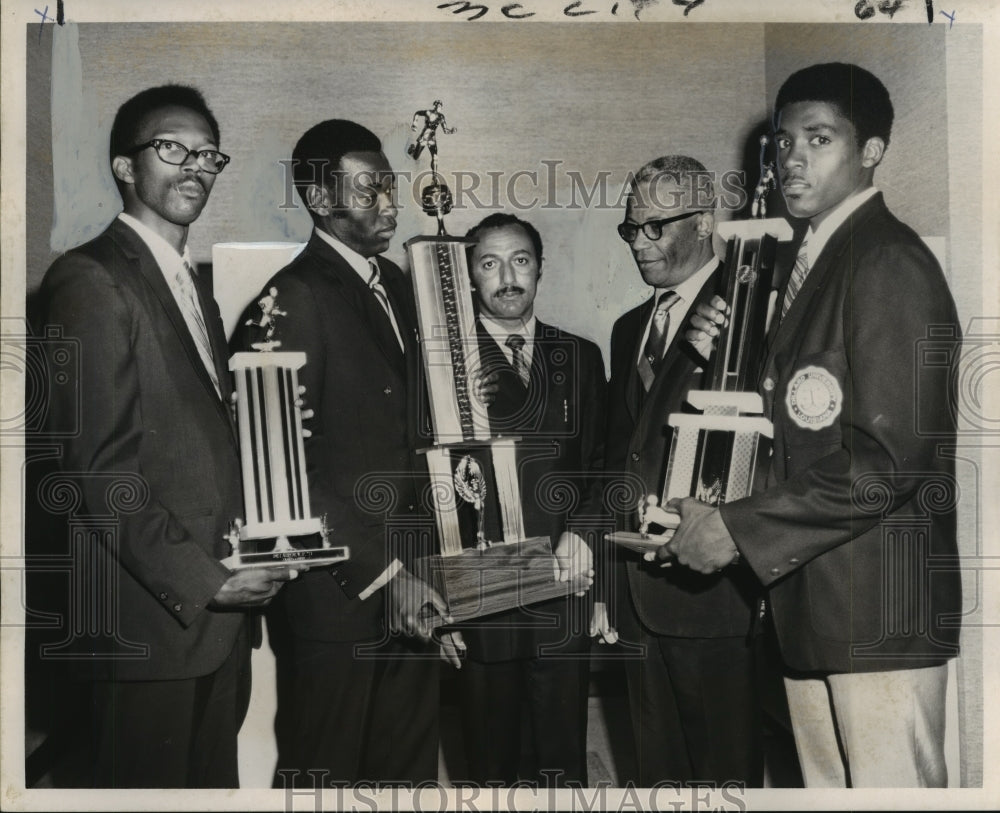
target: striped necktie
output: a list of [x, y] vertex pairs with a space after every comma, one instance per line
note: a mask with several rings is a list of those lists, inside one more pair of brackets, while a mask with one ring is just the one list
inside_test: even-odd
[[178, 270], [175, 276], [176, 286], [181, 295], [178, 303], [202, 361], [220, 399], [222, 395], [208, 333], [195, 285], [196, 272], [186, 259], [183, 259], [183, 268]]
[[785, 317], [793, 301], [799, 292], [809, 272], [808, 251], [807, 237], [800, 246], [798, 254], [790, 276], [782, 306], [781, 317]]
[[404, 342], [388, 299], [387, 293], [381, 281], [379, 268], [374, 258], [369, 258], [368, 262], [371, 270], [371, 275], [368, 282], [369, 287], [389, 319], [399, 345], [401, 351], [405, 353], [405, 349]]
[[649, 390], [655, 378], [657, 370], [662, 359], [666, 346], [670, 323], [669, 311], [678, 300], [680, 296], [673, 290], [660, 293], [654, 310], [647, 340], [644, 346], [643, 354], [636, 365], [645, 390]]
[[511, 349], [512, 355], [512, 365], [519, 376], [523, 384], [527, 387], [530, 380], [530, 370], [527, 364], [523, 350], [525, 344], [525, 340], [523, 336], [516, 334], [510, 334], [506, 340], [505, 344]]

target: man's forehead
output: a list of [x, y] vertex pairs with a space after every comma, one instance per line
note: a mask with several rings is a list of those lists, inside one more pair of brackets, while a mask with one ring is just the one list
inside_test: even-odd
[[186, 107], [172, 105], [153, 110], [146, 114], [142, 119], [137, 130], [140, 136], [140, 140], [161, 135], [174, 134], [183, 131], [199, 131], [206, 142], [215, 142], [211, 127], [203, 116], [196, 111]]
[[524, 251], [534, 255], [534, 246], [529, 235], [523, 227], [518, 224], [506, 224], [481, 231], [477, 236], [473, 251], [476, 256], [482, 256], [497, 252], [511, 253], [519, 251]]
[[395, 173], [384, 154], [380, 152], [350, 152], [344, 154], [340, 163], [340, 171], [354, 178], [359, 185], [368, 186], [381, 186], [395, 181]]
[[698, 190], [696, 185], [680, 183], [665, 176], [658, 176], [634, 184], [627, 198], [626, 205], [627, 213], [640, 211], [660, 214], [664, 217], [669, 217], [689, 209], [703, 207], [697, 202]]
[[819, 100], [795, 102], [785, 105], [778, 113], [775, 131], [779, 133], [785, 132], [790, 128], [803, 128], [814, 129], [822, 127], [829, 129], [840, 130], [854, 128], [851, 120], [844, 116], [839, 106], [833, 103]]

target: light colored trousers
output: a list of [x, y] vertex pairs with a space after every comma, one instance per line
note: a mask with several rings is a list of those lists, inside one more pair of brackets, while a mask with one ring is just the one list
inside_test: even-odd
[[947, 663], [938, 666], [885, 672], [830, 674], [822, 678], [784, 678], [798, 757], [806, 787], [947, 787], [944, 747]]

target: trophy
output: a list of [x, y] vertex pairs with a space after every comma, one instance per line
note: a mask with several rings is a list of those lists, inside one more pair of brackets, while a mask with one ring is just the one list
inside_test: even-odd
[[[413, 120], [413, 130], [423, 118], [424, 129], [406, 151], [416, 160], [425, 146], [431, 157], [432, 183], [421, 192], [424, 211], [438, 220], [437, 236], [416, 236], [406, 243], [417, 307], [422, 361], [427, 383], [435, 445], [421, 451], [427, 461], [441, 554], [417, 560], [415, 572], [439, 592], [456, 622], [568, 594], [571, 584], [557, 581], [558, 567], [548, 537], [525, 537], [516, 452], [518, 437], [492, 437], [486, 408], [472, 397], [472, 379], [480, 368], [477, 331], [466, 252], [470, 242], [447, 235], [443, 221], [451, 206], [451, 194], [438, 173], [435, 131], [439, 125], [446, 134], [456, 130], [445, 127], [440, 100], [428, 111], [418, 111]], [[442, 623], [436, 612], [424, 615], [431, 625]], [[486, 517], [499, 538], [490, 540]]]
[[[680, 521], [678, 514], [663, 509], [668, 500], [690, 496], [714, 506], [750, 495], [756, 473], [769, 456], [772, 425], [763, 415], [763, 401], [755, 389], [755, 378], [764, 349], [775, 256], [778, 243], [792, 239], [792, 228], [781, 218], [766, 219], [766, 195], [774, 188], [774, 163], [764, 162], [768, 138], [760, 137], [761, 180], [755, 189], [751, 220], [720, 223], [717, 232], [728, 241], [718, 292], [731, 308], [727, 326], [721, 327], [716, 348], [708, 364], [707, 373], [710, 389], [688, 393], [688, 403], [700, 412], [669, 414], [668, 423], [673, 429], [662, 496], [648, 495], [637, 504], [639, 523], [638, 532], [618, 531], [607, 536], [612, 542], [640, 553], [657, 549], [671, 538]], [[651, 524], [664, 529], [659, 533], [650, 532]]]
[[227, 537], [233, 553], [223, 562], [232, 569], [306, 563], [312, 566], [335, 563], [350, 558], [347, 546], [331, 546], [324, 517], [311, 517], [300, 411], [296, 404], [298, 389], [298, 371], [306, 362], [305, 352], [273, 352], [281, 343], [275, 338], [278, 319], [287, 315], [278, 305], [278, 289], [271, 287], [258, 302], [260, 317], [245, 322], [263, 331], [262, 340], [251, 344], [255, 352], [239, 352], [230, 357], [229, 368], [234, 374], [237, 396], [236, 406], [244, 496], [245, 520], [233, 519]]

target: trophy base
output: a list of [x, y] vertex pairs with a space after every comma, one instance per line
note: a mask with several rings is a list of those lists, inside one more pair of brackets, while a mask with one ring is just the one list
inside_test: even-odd
[[[465, 549], [459, 554], [445, 556], [437, 555], [418, 559], [415, 564], [415, 574], [430, 584], [444, 599], [455, 623], [567, 595], [570, 591], [570, 582], [557, 582], [558, 567], [548, 537], [533, 537], [512, 543], [498, 543], [484, 550]], [[445, 624], [436, 611], [425, 609], [423, 619], [433, 626]]]
[[350, 558], [349, 548], [345, 546], [336, 546], [327, 548], [309, 548], [250, 553], [234, 554], [221, 561], [229, 570], [237, 570], [249, 568], [272, 567], [306, 564], [312, 567], [331, 565]]
[[604, 539], [641, 555], [651, 551], [655, 551], [673, 537], [674, 529], [670, 529], [661, 534], [656, 534], [621, 531], [613, 532], [605, 535]]

